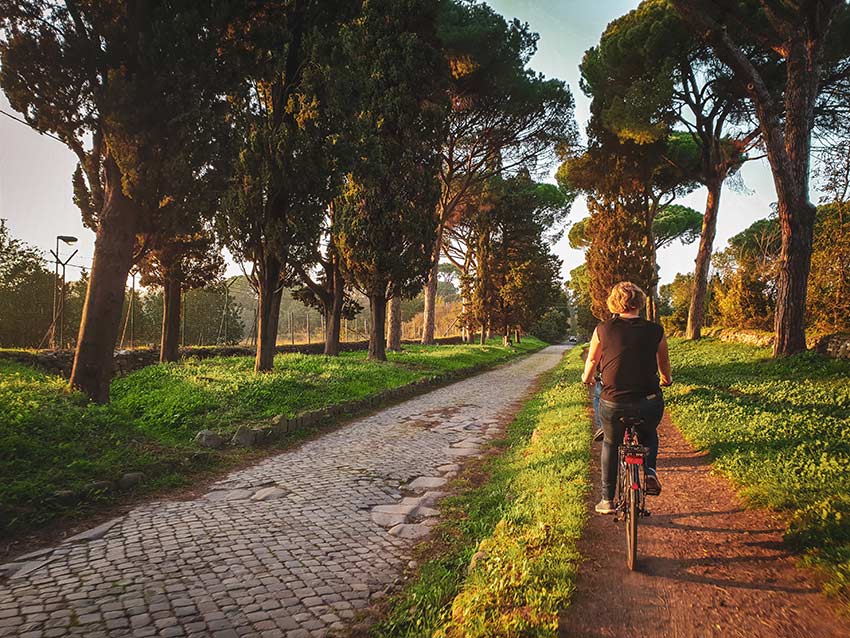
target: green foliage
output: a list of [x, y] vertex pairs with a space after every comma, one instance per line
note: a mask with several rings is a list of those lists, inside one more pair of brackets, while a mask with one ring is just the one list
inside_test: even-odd
[[427, 278], [437, 223], [435, 210], [439, 195], [439, 150], [447, 109], [445, 93], [448, 71], [435, 42], [437, 2], [405, 2], [382, 0], [364, 4], [364, 15], [344, 33], [346, 52], [351, 62], [347, 77], [353, 91], [361, 97], [351, 134], [358, 147], [358, 156], [346, 178], [334, 221], [339, 252], [346, 277], [366, 295], [387, 298], [390, 284], [392, 295], [410, 296], [419, 291]]
[[811, 560], [827, 569], [832, 577], [830, 588], [850, 593], [850, 520], [846, 487], [850, 478], [850, 388], [846, 382], [850, 372], [850, 362], [825, 358], [810, 352], [778, 360], [770, 360], [770, 350], [708, 339], [696, 342], [671, 340], [671, 356], [676, 384], [665, 393], [674, 420], [694, 445], [711, 453], [716, 468], [729, 477], [750, 503], [789, 512], [788, 538], [805, 551]]
[[815, 235], [807, 295], [807, 322], [810, 328], [820, 332], [831, 332], [850, 333], [850, 206], [847, 202], [841, 203], [837, 202], [819, 207], [815, 228]]
[[[740, 128], [745, 101], [738, 88], [732, 82], [727, 69], [713, 60], [709, 49], [679, 16], [668, 0], [644, 0], [638, 7], [610, 23], [601, 37], [599, 44], [586, 52], [581, 65], [583, 91], [595, 98], [591, 110], [599, 123], [622, 140], [646, 146], [665, 139], [673, 139], [665, 156], [670, 163], [695, 176], [701, 183], [722, 182], [737, 171], [746, 159], [744, 152], [747, 145], [738, 139], [748, 132], [747, 124]], [[723, 131], [734, 128], [736, 137], [726, 137]]]
[[[730, 239], [728, 248], [713, 257], [718, 276], [713, 285], [715, 321], [719, 325], [772, 330], [777, 294], [777, 279], [780, 267], [781, 233], [779, 220], [774, 216], [757, 221]], [[806, 321], [809, 328], [821, 333], [850, 332], [850, 235], [850, 215], [845, 204], [834, 202], [819, 207], [815, 226], [811, 267], [808, 284]]]
[[124, 472], [143, 471], [155, 486], [165, 480], [180, 481], [193, 474], [237, 460], [228, 452], [200, 451], [191, 443], [196, 432], [207, 427], [228, 434], [241, 423], [256, 423], [278, 414], [289, 416], [370, 395], [442, 373], [495, 364], [546, 345], [528, 337], [511, 349], [493, 343], [486, 346], [406, 346], [403, 352], [389, 354], [389, 366], [369, 363], [362, 352], [346, 353], [337, 358], [314, 355], [277, 355], [273, 372], [256, 376], [249, 357], [224, 357], [149, 366], [112, 382], [113, 402], [104, 406], [87, 403], [80, 393], [65, 391], [66, 380], [0, 358], [0, 517], [0, 536], [19, 532], [75, 512], [51, 498], [57, 490], [80, 489], [96, 480], [117, 480]]
[[703, 215], [697, 211], [686, 206], [671, 204], [660, 209], [653, 220], [652, 232], [656, 250], [669, 245], [678, 240], [684, 245], [690, 244], [699, 239], [702, 227]]
[[662, 322], [668, 334], [675, 334], [683, 332], [687, 325], [688, 313], [690, 305], [694, 278], [692, 274], [685, 274], [677, 273], [674, 279], [671, 283], [660, 287], [659, 291], [661, 296], [660, 313]]
[[54, 289], [58, 290], [54, 274], [46, 269], [44, 260], [37, 249], [11, 236], [4, 220], [0, 218], [0, 345], [8, 347], [36, 347], [46, 334], [51, 323], [53, 310], [52, 305]]
[[[469, 197], [476, 197], [481, 185], [496, 174], [545, 164], [556, 150], [562, 152], [576, 143], [577, 133], [573, 112], [575, 100], [564, 81], [547, 78], [527, 67], [537, 48], [538, 35], [518, 20], [509, 21], [485, 3], [463, 1], [442, 2], [437, 30], [443, 51], [451, 66], [451, 80], [448, 86], [451, 108], [444, 147], [443, 196], [440, 221], [452, 225]], [[574, 193], [562, 188], [564, 197], [574, 198]]]
[[586, 338], [591, 335], [598, 321], [592, 314], [592, 301], [590, 289], [590, 282], [586, 263], [570, 271], [570, 278], [566, 283], [571, 306], [575, 315], [574, 324], [578, 334]]
[[[579, 556], [575, 546], [587, 518], [586, 498], [589, 487], [590, 439], [586, 413], [587, 389], [577, 382], [582, 364], [577, 348], [544, 380], [544, 389], [527, 403], [507, 430], [506, 440], [495, 443], [505, 451], [485, 461], [471, 476], [461, 475], [455, 485], [458, 492], [441, 503], [443, 522], [435, 529], [431, 546], [424, 549], [425, 558], [415, 578], [390, 603], [390, 612], [373, 633], [382, 638], [425, 636], [451, 637], [516, 636], [552, 636], [556, 634], [558, 613], [567, 607], [574, 588]], [[479, 477], [483, 472], [488, 477], [483, 483]], [[475, 566], [468, 569], [475, 554]]]
[[[702, 226], [703, 215], [694, 209], [682, 205], [672, 204], [660, 209], [653, 220], [652, 229], [653, 241], [657, 250], [665, 247], [678, 240], [684, 245], [690, 244], [699, 239]], [[571, 227], [568, 235], [570, 246], [575, 249], [586, 249], [590, 247], [593, 235], [593, 230], [588, 217], [574, 223]]]
[[468, 213], [468, 249], [474, 256], [477, 268], [464, 278], [464, 283], [471, 288], [466, 320], [469, 326], [482, 325], [500, 329], [503, 335], [516, 325], [527, 330], [550, 308], [563, 303], [560, 282], [560, 260], [552, 254], [545, 236], [548, 229], [562, 221], [568, 210], [568, 199], [557, 189], [546, 189], [532, 179], [526, 170], [507, 178], [499, 176], [491, 179], [472, 213]]
[[[644, 289], [652, 300], [658, 279], [656, 264], [657, 241], [654, 230], [655, 221], [661, 215], [664, 241], [669, 241], [669, 234], [681, 231], [686, 236], [692, 215], [685, 209], [675, 209], [665, 218], [663, 212], [673, 200], [686, 194], [696, 187], [696, 162], [689, 162], [683, 166], [670, 163], [667, 157], [672, 146], [683, 147], [678, 136], [669, 136], [649, 144], [640, 145], [632, 141], [622, 141], [602, 126], [595, 115], [587, 127], [591, 143], [584, 153], [567, 159], [562, 168], [566, 180], [576, 188], [586, 193], [590, 218], [573, 231], [570, 238], [573, 245], [587, 246], [587, 261], [594, 315], [601, 319], [608, 318], [606, 300], [612, 286], [622, 280], [632, 281]], [[685, 217], [686, 223], [668, 223]]]
[[22, 113], [35, 130], [54, 132], [80, 160], [73, 177], [74, 196], [86, 224], [95, 229], [104, 204], [105, 163], [114, 162], [120, 172], [122, 192], [140, 206], [147, 230], [170, 219], [170, 198], [192, 183], [211, 152], [225, 78], [215, 53], [225, 13], [224, 3], [152, 2], [134, 12], [133, 5], [117, 0], [95, 3], [0, 2], [0, 83], [13, 108]]
[[567, 334], [569, 326], [568, 321], [568, 316], [564, 311], [553, 308], [545, 312], [531, 327], [530, 332], [540, 339], [549, 343], [558, 343], [564, 340]]
[[713, 305], [717, 323], [724, 326], [734, 326], [743, 328], [768, 330], [773, 328], [773, 314], [777, 296], [777, 283], [781, 237], [778, 219], [772, 217], [767, 219], [759, 220], [729, 240], [729, 247], [724, 251], [715, 255], [713, 260], [718, 276], [712, 284]]
[[337, 110], [342, 101], [356, 102], [335, 79], [330, 68], [345, 65], [339, 61], [342, 25], [357, 13], [357, 0], [348, 0], [332, 4], [309, 2], [268, 2], [248, 3], [250, 10], [235, 22], [236, 38], [228, 40], [226, 54], [238, 64], [239, 81], [229, 98], [229, 117], [233, 123], [230, 155], [232, 176], [216, 221], [218, 233], [237, 259], [255, 264], [256, 283], [265, 288], [263, 295], [270, 295], [280, 282], [264, 279], [265, 270], [276, 268], [271, 262], [303, 264], [316, 252], [325, 211], [339, 183], [341, 158], [351, 149], [335, 142], [348, 123], [348, 113]]

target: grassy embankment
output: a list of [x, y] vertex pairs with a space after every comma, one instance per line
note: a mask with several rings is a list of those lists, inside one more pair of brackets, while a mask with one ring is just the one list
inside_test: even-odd
[[804, 552], [808, 561], [826, 569], [830, 577], [828, 590], [850, 594], [850, 414], [850, 361], [833, 360], [808, 352], [783, 360], [770, 360], [770, 350], [708, 339], [697, 343], [672, 340], [671, 353], [676, 383], [666, 394], [671, 415], [686, 436], [696, 447], [710, 451], [715, 467], [728, 476], [748, 502], [788, 513], [788, 540]]
[[420, 567], [405, 589], [388, 601], [386, 616], [373, 630], [374, 635], [384, 637], [419, 636], [473, 637], [488, 636], [555, 636], [559, 611], [568, 605], [574, 586], [578, 557], [576, 546], [586, 518], [586, 497], [589, 486], [590, 427], [587, 412], [587, 389], [577, 382], [583, 364], [577, 347], [545, 378], [542, 387], [507, 429], [506, 438], [495, 443], [496, 449], [458, 477], [455, 495], [447, 498], [441, 508], [444, 519], [426, 544], [420, 547]]
[[[256, 452], [201, 450], [191, 441], [198, 430], [233, 431], [241, 423], [257, 423], [279, 414], [290, 416], [361, 398], [447, 372], [497, 364], [519, 354], [535, 351], [546, 344], [528, 337], [511, 350], [500, 345], [406, 346], [403, 353], [389, 353], [389, 364], [369, 363], [364, 352], [345, 353], [336, 358], [313, 355], [281, 354], [275, 358], [275, 372], [257, 375], [253, 371], [253, 359], [246, 357], [223, 357], [146, 367], [112, 383], [112, 403], [102, 406], [87, 404], [82, 394], [66, 391], [64, 379], [16, 363], [0, 360], [0, 536], [21, 532], [60, 516], [80, 514], [80, 505], [63, 505], [51, 497], [58, 490], [77, 490], [98, 480], [116, 480], [125, 472], [140, 471], [146, 474], [144, 490], [183, 485], [191, 476], [233, 464]], [[311, 429], [292, 433], [280, 446], [309, 434]], [[88, 506], [99, 506], [103, 498], [90, 500]]]

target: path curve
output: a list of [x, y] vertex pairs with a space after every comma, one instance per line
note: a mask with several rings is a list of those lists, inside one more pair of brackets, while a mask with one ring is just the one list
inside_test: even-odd
[[[647, 499], [652, 515], [640, 521], [637, 572], [627, 572], [623, 524], [593, 513], [578, 549], [586, 561], [581, 565], [574, 600], [561, 618], [560, 638], [615, 638], [635, 636], [662, 638], [845, 638], [850, 637], [850, 620], [841, 611], [839, 603], [822, 595], [813, 572], [800, 568], [782, 541], [782, 522], [764, 510], [745, 509], [725, 478], [712, 473], [708, 456], [694, 451], [666, 415], [659, 428], [660, 448], [658, 468], [664, 491], [660, 496]], [[599, 498], [599, 443], [593, 450], [593, 502]]]
[[456, 473], [463, 458], [477, 453], [482, 443], [511, 419], [538, 376], [556, 365], [567, 347], [553, 347], [365, 417], [225, 478], [202, 497], [186, 502], [153, 502], [52, 548], [17, 559], [13, 575], [0, 584], [0, 636], [51, 638], [83, 634], [87, 638], [164, 636], [228, 638], [251, 636], [298, 638], [329, 635], [347, 627], [362, 609], [396, 582], [409, 559], [412, 546], [436, 521], [440, 487]]

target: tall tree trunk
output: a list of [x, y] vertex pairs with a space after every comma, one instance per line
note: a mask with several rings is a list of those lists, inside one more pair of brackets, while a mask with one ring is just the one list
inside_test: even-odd
[[398, 296], [393, 296], [389, 302], [389, 313], [390, 321], [389, 325], [387, 349], [396, 352], [401, 351], [402, 316], [401, 311], [401, 298]]
[[486, 345], [487, 341], [488, 329], [487, 323], [482, 321], [481, 326], [480, 345]]
[[163, 289], [163, 315], [159, 362], [176, 362], [179, 357], [179, 349], [181, 306], [181, 283], [178, 278], [167, 275]]
[[280, 278], [282, 266], [277, 257], [264, 257], [258, 283], [258, 292], [257, 345], [255, 363], [255, 372], [271, 371], [273, 367], [273, 361], [276, 350], [276, 346], [282, 289], [280, 283]]
[[368, 359], [375, 361], [386, 361], [385, 340], [386, 316], [386, 309], [387, 303], [384, 291], [377, 294], [372, 294], [369, 296], [370, 302], [370, 311], [371, 317], [370, 334], [368, 350]]
[[779, 210], [780, 221], [783, 228], [774, 327], [774, 356], [786, 356], [806, 350], [805, 323], [805, 313], [808, 281], [810, 270], [816, 208], [806, 199], [795, 203], [795, 212], [783, 211], [788, 205], [780, 201]]
[[461, 326], [461, 331], [462, 341], [465, 343], [472, 343], [473, 339], [470, 328], [469, 311], [469, 298], [467, 288], [464, 284], [462, 284], [460, 293], [461, 299], [461, 315], [462, 319]]
[[334, 274], [334, 282], [333, 299], [330, 305], [325, 309], [325, 334], [324, 355], [335, 356], [339, 354], [342, 310], [344, 302], [344, 288], [341, 276], [337, 270]]
[[686, 334], [687, 339], [696, 340], [700, 339], [705, 316], [705, 303], [708, 286], [708, 277], [716, 232], [717, 218], [722, 187], [722, 180], [711, 180], [707, 185], [708, 192], [702, 226], [700, 242], [695, 264], [694, 281], [688, 315]]
[[439, 227], [435, 241], [432, 256], [433, 261], [428, 280], [425, 287], [423, 321], [423, 332], [421, 341], [423, 345], [433, 345], [435, 342], [435, 321], [436, 299], [437, 288], [439, 272], [439, 260], [442, 243], [442, 227]]
[[819, 77], [818, 45], [800, 36], [793, 41], [786, 63], [786, 70], [784, 154], [772, 151], [771, 144], [779, 141], [774, 137], [766, 135], [768, 155], [777, 185], [779, 215], [782, 237], [774, 328], [774, 356], [787, 356], [806, 350], [805, 325], [805, 314], [808, 280], [810, 270], [816, 209], [809, 199], [809, 176], [811, 145], [811, 133], [814, 121], [814, 108], [817, 97]]
[[136, 234], [140, 224], [141, 209], [124, 195], [121, 184], [121, 173], [113, 157], [108, 154], [105, 160], [105, 195], [96, 237], [93, 262], [84, 305], [70, 382], [71, 386], [82, 391], [95, 402], [106, 403], [109, 399], [109, 387], [113, 372], [113, 354], [120, 326], [126, 282], [132, 262]]
[[657, 322], [657, 306], [656, 302], [657, 286], [655, 283], [647, 296], [646, 305], [646, 309], [647, 320], [654, 322]]
[[657, 250], [652, 229], [655, 218], [657, 214], [657, 209], [656, 205], [652, 205], [647, 208], [645, 226], [647, 251], [649, 255], [650, 265], [650, 280], [648, 288], [645, 307], [646, 317], [647, 321], [658, 322], [657, 313], [658, 281]]
[[517, 344], [521, 343], [521, 331], [519, 327], [515, 327], [515, 343]]

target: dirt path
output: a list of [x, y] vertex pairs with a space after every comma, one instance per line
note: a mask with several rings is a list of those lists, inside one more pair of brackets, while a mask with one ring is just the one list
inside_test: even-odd
[[[639, 535], [639, 559], [637, 572], [629, 573], [625, 563], [625, 534], [621, 523], [593, 514], [580, 548], [587, 560], [581, 565], [574, 602], [561, 619], [559, 635], [564, 638], [651, 636], [655, 638], [792, 638], [847, 638], [850, 634], [850, 622], [837, 601], [828, 600], [820, 592], [815, 576], [809, 571], [797, 568], [793, 557], [782, 544], [782, 523], [763, 510], [745, 510], [726, 480], [713, 474], [707, 457], [693, 451], [666, 416], [659, 429], [661, 444], [659, 474], [665, 491], [648, 502], [653, 516], [641, 520]], [[594, 489], [589, 507], [599, 499], [599, 444], [594, 444]]]

